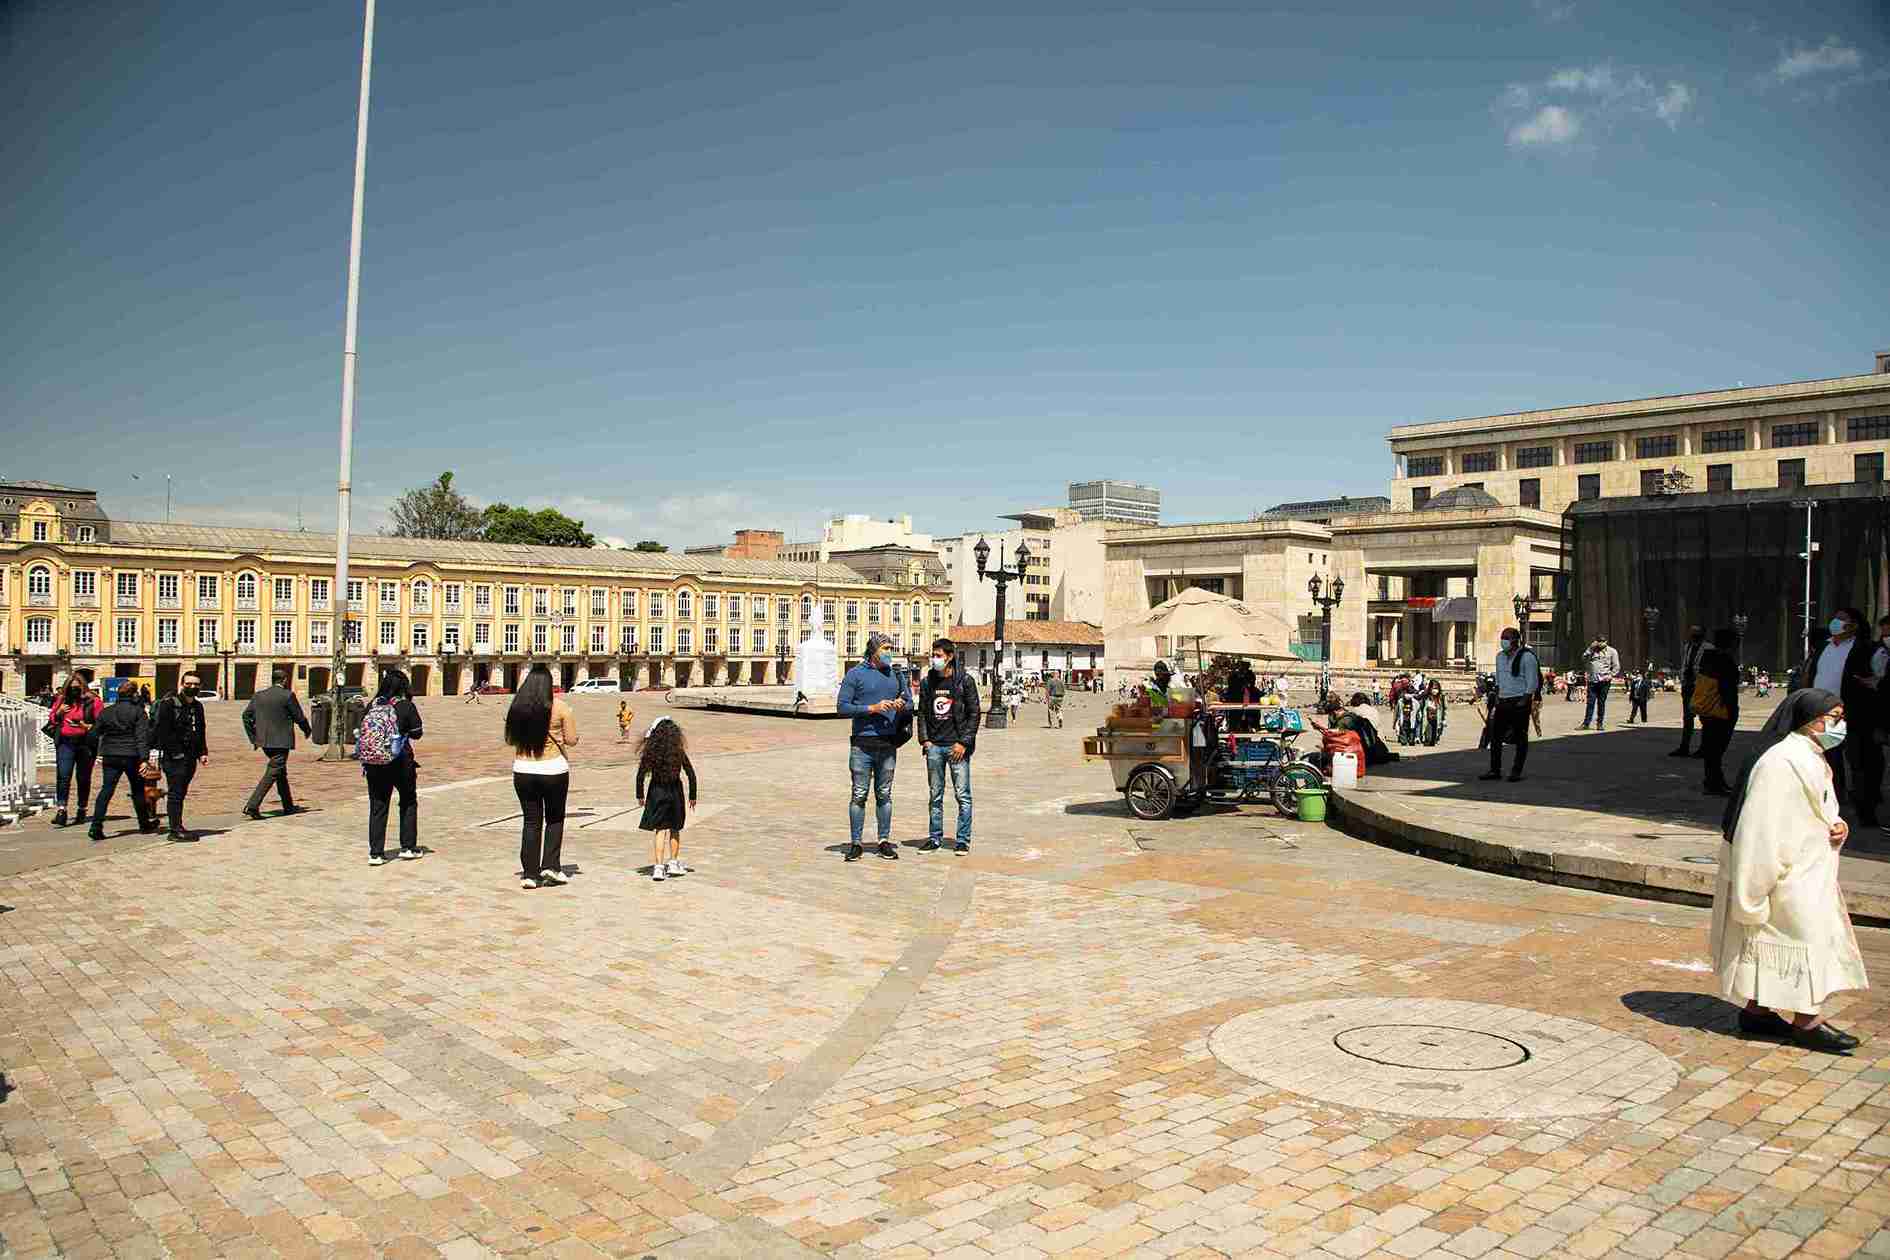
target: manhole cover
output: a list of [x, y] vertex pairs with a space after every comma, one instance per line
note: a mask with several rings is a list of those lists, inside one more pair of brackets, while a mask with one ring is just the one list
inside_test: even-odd
[[1532, 1057], [1528, 1048], [1510, 1038], [1480, 1031], [1437, 1025], [1397, 1025], [1365, 1025], [1339, 1033], [1333, 1039], [1335, 1045], [1346, 1053], [1379, 1065], [1442, 1071], [1480, 1071], [1499, 1070], [1524, 1064]]
[[1272, 1087], [1336, 1105], [1423, 1117], [1520, 1119], [1605, 1113], [1656, 1101], [1674, 1088], [1680, 1076], [1674, 1063], [1647, 1044], [1606, 1028], [1525, 1009], [1439, 999], [1405, 998], [1351, 998], [1298, 1003], [1249, 1012], [1218, 1027], [1209, 1039], [1210, 1050], [1225, 1066]]

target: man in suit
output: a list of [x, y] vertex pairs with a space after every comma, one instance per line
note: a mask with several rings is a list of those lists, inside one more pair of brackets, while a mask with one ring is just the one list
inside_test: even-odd
[[168, 839], [175, 842], [193, 842], [197, 837], [183, 827], [183, 811], [189, 788], [197, 768], [209, 761], [204, 710], [198, 696], [200, 681], [195, 673], [183, 675], [178, 691], [158, 705], [153, 741], [167, 784]]
[[1829, 641], [1814, 649], [1799, 676], [1798, 687], [1815, 687], [1839, 694], [1844, 702], [1846, 726], [1850, 732], [1841, 745], [1825, 754], [1833, 770], [1840, 799], [1847, 799], [1863, 825], [1875, 823], [1883, 769], [1882, 749], [1874, 739], [1878, 706], [1872, 664], [1878, 644], [1868, 637], [1869, 623], [1858, 608], [1837, 609], [1828, 623]]
[[1681, 696], [1683, 707], [1683, 724], [1680, 745], [1670, 756], [1681, 757], [1696, 755], [1691, 748], [1695, 725], [1695, 717], [1691, 698], [1698, 675], [1700, 662], [1705, 650], [1705, 633], [1702, 626], [1694, 625], [1690, 629], [1681, 664]]
[[267, 759], [265, 770], [242, 812], [248, 818], [261, 820], [260, 806], [270, 787], [276, 785], [284, 815], [304, 812], [294, 804], [288, 776], [288, 757], [295, 744], [295, 729], [299, 728], [305, 736], [312, 736], [311, 728], [297, 697], [289, 688], [289, 673], [278, 669], [273, 675], [272, 686], [257, 693], [241, 715], [245, 731], [253, 747], [263, 751]]
[[104, 828], [108, 807], [120, 778], [126, 778], [140, 832], [148, 834], [157, 830], [159, 825], [144, 796], [140, 770], [151, 750], [151, 727], [144, 708], [137, 700], [134, 688], [120, 689], [115, 703], [104, 709], [94, 727], [103, 771], [88, 836], [94, 842], [106, 839]]

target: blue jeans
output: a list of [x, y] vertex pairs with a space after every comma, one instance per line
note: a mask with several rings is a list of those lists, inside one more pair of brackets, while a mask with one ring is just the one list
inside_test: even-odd
[[1586, 726], [1592, 724], [1598, 728], [1605, 723], [1605, 709], [1611, 680], [1597, 682], [1592, 682], [1588, 685], [1585, 715], [1582, 725]]
[[876, 755], [856, 746], [850, 748], [849, 765], [852, 786], [849, 807], [850, 838], [853, 844], [861, 844], [865, 819], [865, 806], [871, 781], [875, 800], [878, 837], [881, 842], [890, 842], [892, 813], [892, 786], [897, 753], [890, 751]]
[[73, 737], [61, 735], [56, 741], [56, 800], [60, 810], [65, 810], [75, 768], [77, 772], [77, 810], [82, 815], [87, 809], [90, 798], [91, 783], [96, 754], [88, 747], [84, 737]]
[[942, 844], [943, 834], [943, 803], [947, 773], [949, 772], [956, 802], [956, 842], [968, 846], [971, 838], [973, 807], [969, 753], [961, 762], [950, 761], [950, 745], [933, 745], [926, 750], [929, 791], [929, 841]]

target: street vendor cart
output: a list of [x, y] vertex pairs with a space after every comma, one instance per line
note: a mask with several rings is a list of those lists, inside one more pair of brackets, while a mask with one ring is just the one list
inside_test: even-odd
[[[1152, 821], [1192, 812], [1207, 800], [1248, 803], [1270, 801], [1284, 816], [1296, 816], [1300, 790], [1324, 787], [1325, 775], [1294, 746], [1306, 723], [1298, 710], [1276, 705], [1197, 704], [1191, 692], [1178, 688], [1166, 711], [1155, 710], [1146, 696], [1114, 708], [1105, 724], [1083, 742], [1085, 759], [1106, 761], [1132, 815]], [[1230, 724], [1252, 728], [1224, 734]], [[1247, 720], [1229, 722], [1237, 713]]]

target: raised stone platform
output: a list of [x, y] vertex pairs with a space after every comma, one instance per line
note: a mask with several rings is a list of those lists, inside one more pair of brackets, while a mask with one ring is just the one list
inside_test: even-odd
[[[1404, 760], [1366, 775], [1357, 789], [1335, 794], [1336, 821], [1350, 834], [1398, 849], [1537, 881], [1696, 905], [1711, 904], [1724, 800], [1703, 795], [1701, 761], [1667, 756], [1678, 745], [1679, 698], [1665, 693], [1650, 703], [1651, 726], [1611, 726], [1603, 732], [1578, 730], [1583, 704], [1552, 697], [1544, 704], [1542, 737], [1533, 739], [1524, 781], [1483, 782], [1477, 777], [1488, 768], [1487, 753], [1475, 748], [1479, 725], [1468, 705], [1455, 707], [1444, 739], [1438, 748], [1397, 748]], [[1854, 830], [1840, 863], [1842, 884], [1854, 921], [1875, 926], [1890, 925], [1890, 843], [1871, 820], [1850, 819]], [[1778, 691], [1767, 699], [1745, 695], [1742, 721], [1726, 760], [1729, 778], [1750, 754], [1755, 732], [1781, 697]], [[1610, 696], [1610, 718], [1626, 717], [1621, 695]], [[1505, 750], [1506, 769], [1514, 750]]]
[[732, 687], [690, 687], [673, 689], [667, 693], [668, 703], [679, 707], [809, 718], [836, 718], [835, 703], [833, 696], [805, 697], [792, 686], [736, 686]]

